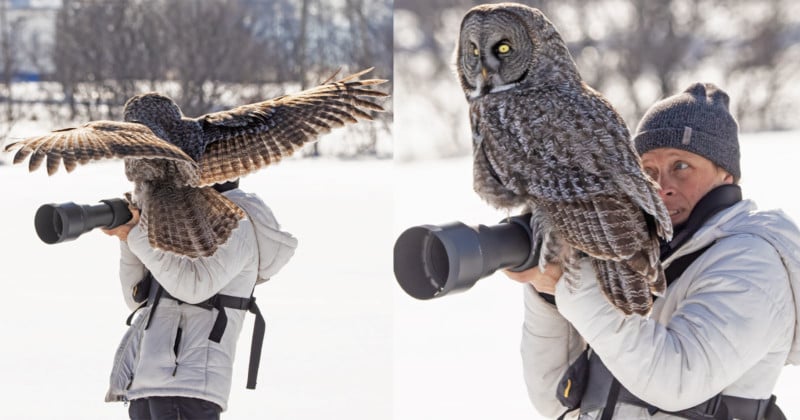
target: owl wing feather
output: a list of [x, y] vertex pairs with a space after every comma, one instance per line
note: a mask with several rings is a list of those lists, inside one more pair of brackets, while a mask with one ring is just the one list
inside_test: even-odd
[[[629, 144], [627, 130], [612, 109], [596, 102], [589, 108], [604, 114], [600, 119], [596, 115], [560, 118], [556, 110], [575, 109], [575, 104], [563, 104], [557, 99], [550, 99], [557, 107], [548, 102], [541, 106], [549, 111], [532, 114], [543, 116], [534, 120], [514, 120], [520, 115], [508, 111], [494, 116], [502, 129], [486, 129], [480, 134], [484, 142], [494, 146], [489, 151], [488, 166], [494, 168], [504, 187], [530, 196], [544, 212], [552, 225], [557, 238], [574, 249], [590, 255], [600, 278], [601, 289], [610, 301], [625, 313], [646, 313], [652, 305], [651, 292], [664, 292], [663, 272], [658, 261], [658, 244], [651, 226], [657, 226], [661, 235], [672, 232], [665, 208], [658, 198], [657, 189], [643, 173], [637, 156]], [[530, 145], [526, 154], [539, 164], [517, 166], [503, 148], [519, 143], [516, 139], [536, 138], [536, 146]], [[557, 246], [542, 255], [545, 262], [560, 261], [565, 257]], [[475, 177], [480, 185], [489, 178], [476, 153], [475, 168], [484, 173]], [[577, 266], [568, 266], [580, 260], [573, 255], [568, 255], [565, 262], [565, 271], [575, 271], [574, 276], [578, 280]], [[538, 137], [549, 132], [550, 140]]]
[[659, 187], [646, 175], [641, 166], [641, 162], [630, 138], [630, 133], [624, 121], [609, 101], [601, 94], [583, 82], [585, 98], [588, 102], [589, 108], [600, 114], [605, 122], [603, 132], [598, 133], [598, 142], [603, 148], [606, 161], [614, 163], [621, 176], [614, 176], [607, 178], [614, 181], [617, 189], [625, 194], [646, 213], [655, 218], [657, 234], [662, 238], [670, 239], [672, 235], [672, 227], [668, 212], [658, 194]]
[[327, 83], [302, 92], [203, 116], [198, 119], [203, 127], [206, 148], [200, 159], [201, 184], [206, 185], [234, 179], [281, 160], [334, 128], [363, 119], [371, 120], [370, 111], [384, 111], [381, 106], [367, 98], [385, 97], [387, 94], [371, 88], [387, 81], [380, 79], [359, 80], [360, 76], [373, 69], [367, 69], [331, 83]]
[[628, 192], [628, 196], [645, 212], [654, 218], [655, 226], [658, 236], [667, 240], [671, 239], [673, 232], [673, 228], [669, 214], [663, 202], [658, 195], [659, 188], [656, 183], [645, 174], [639, 166], [638, 171], [628, 171], [632, 176], [620, 177], [616, 179], [619, 188], [623, 191]]
[[62, 161], [67, 171], [71, 172], [79, 164], [85, 164], [95, 160], [118, 158], [164, 159], [174, 161], [178, 164], [186, 166], [191, 170], [196, 170], [196, 163], [178, 147], [160, 138], [142, 124], [110, 121], [95, 121], [76, 128], [67, 128], [54, 131], [45, 135], [30, 138], [9, 144], [5, 148], [6, 152], [17, 150], [13, 160], [15, 164], [22, 162], [29, 156], [29, 171], [36, 171], [45, 160], [48, 174], [52, 175], [57, 171]]

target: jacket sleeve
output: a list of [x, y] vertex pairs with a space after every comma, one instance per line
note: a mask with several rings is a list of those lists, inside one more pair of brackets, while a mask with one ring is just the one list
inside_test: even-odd
[[535, 408], [544, 416], [554, 418], [563, 413], [566, 408], [556, 399], [556, 391], [558, 383], [570, 364], [579, 356], [585, 347], [585, 343], [577, 332], [552, 304], [545, 301], [530, 284], [525, 284], [524, 289], [525, 312], [521, 348], [524, 378], [527, 386], [529, 397]]
[[786, 323], [795, 319], [787, 311], [793, 310], [787, 305], [785, 296], [790, 296], [788, 277], [777, 251], [763, 239], [748, 235], [738, 235], [721, 240], [694, 262], [678, 281], [691, 281], [686, 295], [666, 325], [639, 315], [625, 316], [605, 299], [598, 286], [591, 264], [585, 261], [581, 268], [582, 284], [576, 292], [570, 293], [561, 281], [555, 289], [559, 310], [582, 335], [622, 385], [638, 397], [664, 410], [673, 411], [689, 408], [712, 397], [734, 382], [766, 355], [773, 344], [792, 329]]
[[131, 251], [126, 242], [120, 241], [120, 278], [123, 295], [126, 304], [130, 310], [135, 310], [140, 304], [133, 300], [133, 287], [145, 277], [146, 269], [144, 265]]
[[132, 252], [154, 276], [165, 290], [173, 296], [187, 303], [199, 303], [216, 294], [241, 272], [247, 264], [252, 264], [255, 258], [255, 234], [248, 219], [242, 219], [227, 241], [219, 247], [212, 256], [193, 258], [152, 248], [145, 232], [137, 225], [132, 228], [128, 235], [128, 246]]

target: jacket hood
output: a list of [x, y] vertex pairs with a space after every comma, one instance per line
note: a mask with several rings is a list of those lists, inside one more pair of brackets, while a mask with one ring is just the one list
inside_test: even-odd
[[755, 203], [751, 200], [743, 200], [730, 208], [716, 215], [700, 230], [695, 234], [690, 243], [681, 250], [680, 255], [671, 255], [670, 260], [692, 252], [720, 238], [738, 234], [750, 234], [762, 238], [772, 245], [780, 255], [789, 278], [795, 307], [795, 322], [794, 335], [791, 348], [786, 363], [795, 365], [800, 364], [800, 303], [800, 230], [792, 219], [783, 210], [771, 210], [759, 211]]
[[239, 189], [225, 191], [224, 195], [244, 210], [254, 228], [256, 236], [259, 256], [258, 276], [256, 284], [263, 283], [282, 268], [294, 254], [298, 241], [288, 232], [282, 231], [270, 208], [255, 194], [247, 193]]

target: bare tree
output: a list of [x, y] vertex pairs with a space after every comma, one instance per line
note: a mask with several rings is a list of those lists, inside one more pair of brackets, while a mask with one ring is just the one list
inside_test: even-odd
[[0, 27], [2, 39], [0, 43], [0, 54], [2, 54], [3, 65], [2, 76], [6, 92], [5, 96], [6, 108], [6, 113], [5, 117], [7, 121], [13, 121], [13, 105], [12, 78], [15, 71], [16, 63], [15, 54], [11, 37], [12, 31], [8, 22], [7, 9], [8, 4], [5, 0], [0, 3]]
[[306, 58], [308, 54], [307, 52], [308, 36], [309, 6], [312, 0], [302, 0], [300, 12], [300, 16], [298, 34], [297, 51], [295, 56], [297, 63], [297, 69], [301, 90], [307, 88], [307, 80], [306, 76], [308, 71]]
[[57, 37], [53, 52], [54, 71], [52, 76], [60, 85], [72, 119], [118, 118], [125, 101], [134, 94], [149, 90], [159, 90], [173, 97], [186, 115], [196, 115], [236, 105], [245, 100], [254, 101], [278, 95], [284, 91], [270, 84], [297, 81], [302, 89], [328, 78], [339, 68], [350, 71], [369, 66], [380, 66], [380, 77], [390, 77], [392, 64], [391, 37], [391, 0], [352, 0], [345, 5], [335, 0], [147, 0], [64, 0], [56, 18]]
[[[584, 78], [589, 84], [606, 94], [633, 127], [646, 109], [657, 99], [677, 92], [693, 81], [699, 80], [718, 83], [729, 92], [742, 130], [776, 129], [799, 126], [791, 112], [798, 106], [794, 97], [800, 68], [800, 20], [797, 7], [791, 0], [701, 0], [693, 1], [671, 0], [656, 1], [648, 0], [517, 0], [542, 10], [562, 32]], [[450, 62], [461, 16], [472, 6], [483, 1], [467, 0], [395, 0], [395, 16], [400, 24], [394, 50], [398, 59], [399, 83], [406, 79], [413, 80], [406, 95], [418, 92], [418, 100], [424, 101], [436, 110], [437, 119], [452, 122], [451, 138], [442, 141], [449, 153], [462, 153], [469, 149], [469, 140], [457, 128], [463, 126], [463, 112], [452, 105], [454, 99], [427, 93], [444, 83], [454, 83]]]

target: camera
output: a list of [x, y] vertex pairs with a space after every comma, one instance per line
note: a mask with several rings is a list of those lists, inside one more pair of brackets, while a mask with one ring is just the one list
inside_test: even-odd
[[403, 232], [394, 243], [394, 274], [401, 288], [412, 297], [419, 299], [429, 299], [446, 295], [451, 292], [465, 291], [470, 288], [479, 280], [499, 269], [509, 269], [513, 271], [523, 271], [538, 265], [540, 248], [531, 253], [533, 235], [530, 225], [531, 213], [522, 215], [508, 218], [497, 225], [491, 226], [480, 225], [472, 227], [460, 222], [455, 222], [439, 226], [433, 225], [423, 225], [410, 228]]
[[42, 241], [48, 244], [53, 244], [73, 240], [83, 234], [97, 227], [114, 228], [127, 222], [133, 217], [128, 207], [128, 201], [120, 198], [112, 199], [100, 200], [100, 204], [92, 205], [80, 205], [70, 202], [59, 204], [45, 204], [38, 209], [35, 215], [35, 227], [37, 234]]

